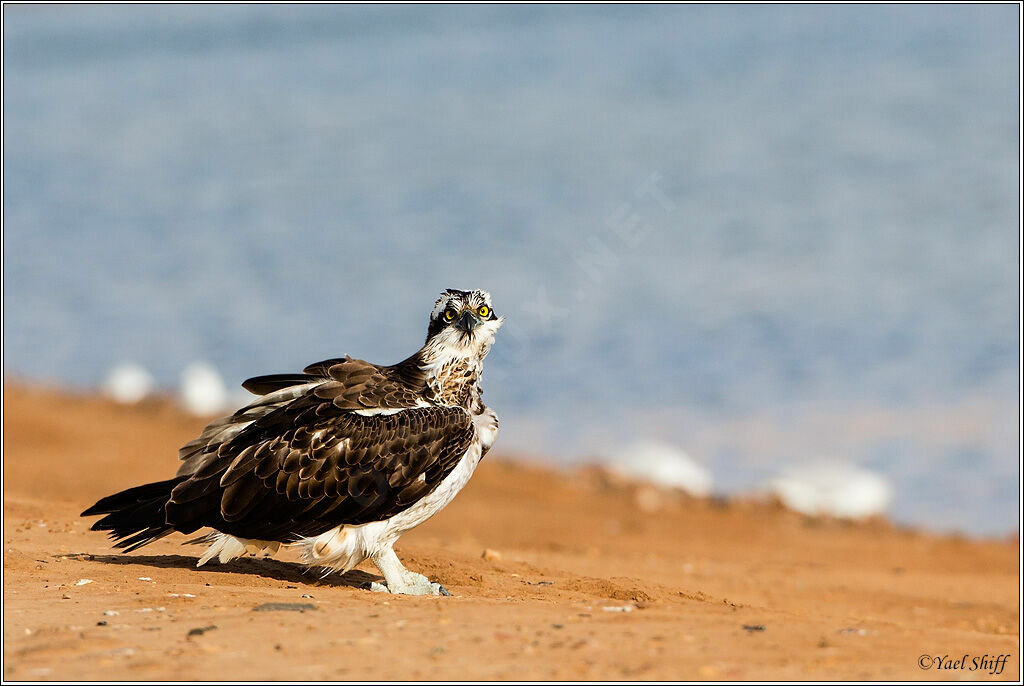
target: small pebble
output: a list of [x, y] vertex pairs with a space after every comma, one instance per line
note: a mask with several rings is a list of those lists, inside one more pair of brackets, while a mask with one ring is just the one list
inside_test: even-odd
[[93, 583], [93, 580], [84, 578], [83, 578], [78, 581], [77, 581], [75, 585], [78, 586], [82, 586], [88, 584]]
[[485, 549], [480, 557], [486, 561], [498, 561], [502, 559], [502, 555], [499, 551], [492, 549]]
[[606, 606], [602, 607], [602, 610], [608, 612], [630, 612], [637, 608], [635, 605], [627, 605], [623, 606]]
[[261, 612], [272, 611], [293, 611], [304, 612], [308, 610], [314, 610], [318, 609], [315, 605], [307, 603], [289, 603], [271, 602], [255, 606], [252, 610]]

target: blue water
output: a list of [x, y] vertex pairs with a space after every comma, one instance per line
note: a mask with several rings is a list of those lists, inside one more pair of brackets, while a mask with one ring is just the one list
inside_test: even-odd
[[120, 361], [137, 360], [169, 388], [189, 361], [208, 359], [232, 382], [345, 353], [385, 363], [403, 358], [421, 343], [433, 297], [444, 287], [485, 287], [508, 320], [487, 364], [485, 396], [502, 414], [502, 447], [565, 461], [601, 455], [620, 442], [649, 434], [675, 442], [711, 468], [722, 491], [752, 490], [788, 465], [839, 458], [888, 475], [896, 486], [895, 519], [931, 529], [1002, 535], [1019, 529], [1019, 130], [1018, 7], [1007, 6], [430, 7], [312, 6], [4, 7], [4, 374], [92, 388]]

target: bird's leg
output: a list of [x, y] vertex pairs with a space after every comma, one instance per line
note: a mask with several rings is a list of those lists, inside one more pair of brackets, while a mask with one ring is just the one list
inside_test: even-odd
[[385, 584], [374, 582], [369, 585], [371, 590], [412, 595], [451, 595], [444, 587], [437, 583], [433, 583], [425, 576], [408, 570], [404, 567], [391, 547], [389, 546], [371, 558], [385, 578]]

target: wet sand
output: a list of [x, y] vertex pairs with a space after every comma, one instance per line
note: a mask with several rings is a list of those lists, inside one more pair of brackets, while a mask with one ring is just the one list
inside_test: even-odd
[[[77, 514], [104, 494], [174, 474], [177, 449], [204, 425], [161, 399], [127, 408], [93, 396], [34, 389], [8, 381], [4, 391], [4, 679], [993, 679], [1019, 679], [1018, 540], [980, 541], [904, 530], [881, 521], [856, 524], [802, 517], [765, 500], [695, 500], [620, 481], [595, 470], [559, 471], [541, 460], [500, 454], [488, 456], [468, 485], [447, 509], [401, 539], [395, 548], [407, 566], [445, 584], [452, 597], [388, 596], [359, 588], [379, 575], [369, 562], [345, 576], [305, 574], [290, 551], [268, 560], [247, 559], [194, 569], [201, 547], [183, 545], [178, 533], [132, 554], [120, 555]], [[922, 669], [918, 663], [942, 656], [969, 660], [963, 669]], [[999, 675], [973, 665], [1007, 653], [1011, 657]]]

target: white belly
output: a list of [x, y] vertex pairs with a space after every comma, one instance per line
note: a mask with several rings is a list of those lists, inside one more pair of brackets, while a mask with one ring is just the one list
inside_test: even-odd
[[403, 533], [417, 526], [448, 505], [455, 496], [468, 482], [480, 460], [482, 452], [480, 441], [475, 439], [456, 467], [442, 481], [439, 485], [426, 496], [409, 508], [382, 522], [387, 525], [383, 533], [386, 538], [393, 536], [391, 543]]

